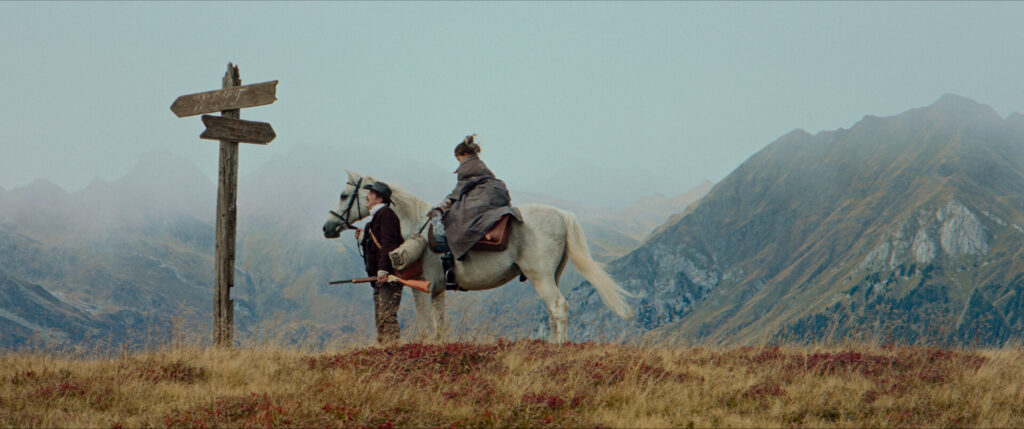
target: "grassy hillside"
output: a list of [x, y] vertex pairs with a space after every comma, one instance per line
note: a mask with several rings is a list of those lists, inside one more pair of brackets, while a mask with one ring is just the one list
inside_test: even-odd
[[47, 354], [15, 353], [0, 356], [0, 427], [594, 427], [772, 427], [1019, 426], [1024, 418], [1024, 349], [963, 350], [911, 347], [844, 346], [840, 347], [759, 347], [725, 348], [576, 344], [554, 345], [534, 341], [483, 343], [406, 344], [390, 347], [343, 348], [324, 353], [269, 346], [224, 350], [179, 346], [109, 358], [65, 358]]

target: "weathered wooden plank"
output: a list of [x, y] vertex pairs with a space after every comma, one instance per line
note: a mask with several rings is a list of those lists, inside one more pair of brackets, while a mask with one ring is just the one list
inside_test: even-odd
[[179, 117], [184, 117], [207, 113], [251, 107], [270, 104], [276, 101], [276, 87], [279, 81], [275, 80], [266, 82], [234, 87], [226, 87], [222, 89], [180, 96], [173, 103], [170, 107], [173, 113]]
[[240, 142], [263, 144], [267, 144], [275, 138], [276, 134], [269, 123], [263, 122], [249, 121], [209, 115], [203, 115], [202, 120], [207, 128], [199, 137], [203, 139], [218, 140], [226, 140]]
[[[230, 288], [233, 287], [236, 239], [238, 160], [238, 142], [222, 140], [220, 146], [216, 231], [215, 272], [214, 328], [215, 332], [214, 337], [215, 344], [222, 347], [233, 347], [233, 302], [230, 297]], [[223, 88], [238, 87], [241, 83], [238, 68], [230, 63], [222, 81]], [[224, 118], [238, 119], [240, 115], [239, 109], [222, 111]]]

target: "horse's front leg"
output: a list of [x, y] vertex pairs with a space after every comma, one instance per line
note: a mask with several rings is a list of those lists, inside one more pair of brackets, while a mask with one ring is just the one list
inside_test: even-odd
[[433, 309], [432, 313], [433, 317], [432, 320], [434, 331], [434, 341], [441, 342], [445, 341], [447, 338], [446, 315], [445, 303], [446, 299], [444, 290], [439, 293], [431, 296], [431, 298]]
[[414, 291], [413, 295], [415, 303], [414, 330], [417, 341], [428, 341], [434, 336], [436, 329], [434, 322], [435, 317], [432, 312], [434, 308], [431, 303], [432, 299], [429, 293]]

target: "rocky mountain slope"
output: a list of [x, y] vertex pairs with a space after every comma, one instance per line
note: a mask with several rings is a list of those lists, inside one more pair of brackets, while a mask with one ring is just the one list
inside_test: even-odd
[[78, 308], [67, 303], [38, 285], [24, 282], [0, 270], [0, 348], [70, 346], [87, 350], [91, 347], [100, 347], [125, 344], [142, 344], [139, 336], [133, 335], [132, 329], [144, 326], [150, 332], [171, 333], [166, 322], [131, 310], [94, 313], [89, 307]]
[[1024, 331], [1024, 258], [1024, 116], [1014, 114], [1004, 119], [991, 108], [961, 97], [945, 95], [933, 105], [886, 118], [868, 116], [850, 128], [810, 135], [800, 129], [783, 136], [747, 160], [698, 203], [657, 230], [639, 248], [611, 263], [611, 272], [626, 288], [641, 294], [638, 319], [625, 323], [613, 320], [583, 286], [574, 293], [587, 303], [574, 313], [582, 314], [580, 330], [591, 336], [603, 331], [628, 335], [654, 330], [656, 336], [698, 341], [751, 343], [771, 341], [809, 341], [855, 339], [920, 343], [997, 344], [1022, 338]]

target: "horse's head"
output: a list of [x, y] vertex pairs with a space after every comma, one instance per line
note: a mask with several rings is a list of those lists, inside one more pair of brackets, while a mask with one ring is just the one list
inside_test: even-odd
[[348, 181], [340, 196], [340, 200], [329, 216], [323, 227], [324, 236], [329, 239], [339, 237], [344, 230], [352, 228], [352, 224], [370, 215], [365, 199], [368, 192], [364, 187], [375, 182], [373, 178], [363, 177], [356, 173], [348, 171]]

